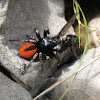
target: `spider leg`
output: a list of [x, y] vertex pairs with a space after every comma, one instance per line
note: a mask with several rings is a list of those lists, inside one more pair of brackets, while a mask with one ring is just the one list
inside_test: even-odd
[[45, 70], [44, 65], [44, 61], [45, 57], [44, 59], [45, 54], [43, 52], [39, 52], [39, 57], [40, 63], [42, 67], [41, 66], [41, 70]]
[[46, 36], [47, 37], [48, 34], [50, 34], [49, 29], [46, 27], [44, 30], [44, 35], [43, 33], [45, 39]]
[[8, 40], [11, 42], [17, 41], [28, 42], [32, 42], [36, 43], [36, 41], [34, 40]]
[[35, 60], [38, 55], [38, 53], [36, 53], [33, 57], [29, 64], [28, 63], [28, 67], [27, 65], [26, 67], [22, 73], [23, 76], [31, 65], [34, 60]]
[[59, 65], [61, 62], [61, 58], [59, 54], [57, 49], [54, 49], [53, 52], [54, 57], [60, 62]]
[[35, 36], [31, 36], [31, 37], [28, 35], [25, 36], [28, 37], [30, 39], [37, 40], [33, 37]]
[[25, 36], [31, 39], [28, 41], [31, 42], [36, 43], [37, 41], [32, 35], [31, 37], [27, 35]]
[[31, 63], [35, 60], [38, 55], [38, 53], [37, 53], [33, 56], [32, 60], [31, 60], [29, 65], [31, 65]]
[[42, 54], [42, 60], [44, 60], [48, 59], [48, 58], [44, 52]]
[[42, 39], [39, 33], [39, 32], [40, 31], [35, 28], [34, 30], [38, 39], [41, 40]]
[[42, 60], [42, 52], [39, 52], [39, 59], [41, 63]]
[[9, 40], [10, 42], [17, 41], [23, 41], [21, 40], [16, 40], [12, 39], [14, 40]]

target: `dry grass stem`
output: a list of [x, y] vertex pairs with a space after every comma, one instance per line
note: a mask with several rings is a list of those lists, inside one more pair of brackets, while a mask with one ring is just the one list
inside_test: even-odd
[[100, 56], [95, 58], [92, 60], [92, 61], [82, 68], [81, 68], [77, 71], [68, 77], [58, 82], [57, 82], [48, 88], [44, 91], [34, 98], [33, 99], [33, 100], [37, 100], [39, 98], [50, 91], [56, 87], [70, 78], [78, 73], [84, 69], [88, 66], [90, 65], [100, 58]]

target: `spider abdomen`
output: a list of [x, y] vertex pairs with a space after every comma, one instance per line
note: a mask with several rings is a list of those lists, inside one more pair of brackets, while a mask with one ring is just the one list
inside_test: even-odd
[[28, 58], [32, 58], [37, 52], [36, 44], [32, 43], [27, 43], [25, 44], [20, 48], [19, 53], [20, 57], [28, 59]]

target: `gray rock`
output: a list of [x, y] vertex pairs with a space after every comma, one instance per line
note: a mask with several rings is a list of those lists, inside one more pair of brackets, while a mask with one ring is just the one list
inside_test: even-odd
[[[15, 80], [21, 85], [25, 88], [34, 96], [42, 85], [43, 85], [47, 78], [57, 69], [59, 62], [54, 58], [45, 61], [41, 63], [39, 62], [33, 62], [24, 75], [22, 75], [22, 73], [25, 68], [25, 66], [27, 67], [30, 62], [19, 57], [17, 56], [19, 48], [25, 43], [21, 42], [9, 42], [10, 39], [25, 39], [26, 34], [33, 37], [34, 33], [33, 31], [35, 27], [40, 30], [41, 36], [45, 27], [48, 27], [50, 30], [50, 36], [53, 36], [59, 32], [66, 23], [65, 19], [64, 18], [64, 2], [60, 0], [52, 1], [54, 0], [24, 0], [26, 1], [20, 0], [21, 1], [14, 0], [10, 0], [8, 10], [6, 22], [4, 24], [4, 30], [1, 36], [2, 38], [0, 41], [0, 61], [2, 65], [10, 71], [10, 73]], [[61, 56], [62, 62], [66, 62], [71, 55], [72, 55], [72, 53], [69, 48], [67, 50], [61, 53], [60, 56]], [[71, 27], [66, 34], [74, 34], [73, 28]]]
[[26, 89], [22, 88], [22, 87], [11, 80], [7, 78], [6, 78], [0, 74], [0, 100], [32, 100], [32, 98], [30, 94]]
[[[70, 90], [69, 91], [62, 100], [100, 100], [100, 94], [99, 96], [100, 88], [100, 80], [99, 82], [100, 78], [100, 59], [99, 59], [93, 63], [83, 70], [77, 74], [77, 76]], [[65, 65], [63, 66], [59, 69], [58, 69], [53, 76], [54, 78], [58, 78], [58, 81], [62, 80], [73, 74], [73, 73], [77, 71], [80, 61], [80, 58], [79, 60], [74, 63], [73, 63], [70, 65]], [[72, 81], [73, 77], [69, 79], [65, 82], [57, 87], [49, 93], [50, 98], [52, 98], [49, 100], [59, 100], [59, 99], [63, 93], [64, 93], [68, 86], [71, 82]], [[83, 60], [82, 66], [80, 67], [83, 67], [93, 60], [95, 58], [100, 56], [100, 47], [96, 48], [95, 48], [88, 50]], [[42, 98], [39, 100], [43, 100]]]
[[9, 0], [0, 0], [0, 28], [1, 26], [4, 22], [6, 18], [7, 10]]
[[99, 15], [95, 17], [91, 20], [90, 21], [88, 24], [89, 30], [89, 38], [90, 36], [89, 40], [89, 44], [93, 45], [95, 47], [99, 47], [100, 45], [100, 22], [99, 24], [100, 20], [100, 15]]

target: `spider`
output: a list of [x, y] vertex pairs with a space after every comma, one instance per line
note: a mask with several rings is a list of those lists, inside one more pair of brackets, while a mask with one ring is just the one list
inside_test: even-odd
[[44, 31], [43, 38], [41, 38], [41, 37], [38, 30], [36, 28], [34, 29], [38, 40], [37, 40], [33, 38], [32, 38], [27, 35], [27, 37], [29, 37], [29, 38], [34, 40], [34, 42], [28, 41], [29, 43], [24, 44], [20, 49], [19, 52], [20, 57], [25, 58], [26, 59], [34, 57], [33, 58], [35, 59], [37, 55], [41, 54], [40, 55], [44, 57], [42, 58], [46, 58], [46, 56], [51, 57], [49, 58], [54, 57], [58, 59], [57, 54], [56, 56], [57, 52], [57, 51], [58, 50], [53, 48], [59, 44], [60, 43], [56, 42], [53, 38], [48, 37], [48, 34], [50, 34], [48, 28], [45, 28]]
[[[30, 42], [25, 44], [20, 48], [19, 52], [19, 56], [26, 59], [32, 58], [30, 65], [34, 60], [34, 58], [35, 60], [37, 56], [41, 56], [38, 58], [46, 58], [48, 56], [50, 58], [54, 57], [59, 61], [60, 61], [59, 52], [63, 52], [62, 51], [67, 49], [69, 46], [70, 48], [73, 52], [74, 53], [75, 53], [73, 49], [73, 46], [77, 46], [78, 44], [78, 37], [75, 35], [67, 35], [65, 36], [67, 29], [68, 31], [68, 29], [74, 22], [76, 18], [76, 14], [74, 14], [68, 22], [62, 29], [59, 33], [59, 34], [53, 37], [50, 37], [48, 36], [50, 33], [48, 28], [45, 28], [44, 31], [43, 37], [40, 36], [39, 31], [35, 28], [34, 30], [36, 34], [38, 40], [37, 40], [33, 37], [31, 37], [27, 35], [26, 36], [31, 39], [31, 40], [21, 40], [25, 42]], [[61, 39], [61, 37], [63, 37], [64, 35], [65, 37], [65, 39]], [[59, 45], [60, 45], [60, 49], [56, 47]], [[8, 40], [11, 41], [19, 41], [17, 40]], [[34, 41], [30, 41], [32, 40], [33, 40]]]

